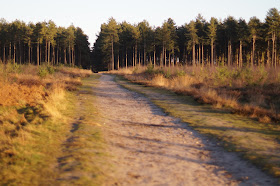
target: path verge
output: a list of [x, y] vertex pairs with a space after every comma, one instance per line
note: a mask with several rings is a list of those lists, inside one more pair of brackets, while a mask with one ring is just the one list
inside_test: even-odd
[[226, 150], [230, 151], [237, 152], [244, 158], [251, 161], [253, 163], [270, 174], [279, 178], [280, 174], [280, 142], [279, 144], [280, 127], [276, 125], [263, 124], [248, 118], [232, 114], [227, 111], [219, 109], [213, 109], [212, 106], [200, 104], [195, 101], [189, 96], [185, 96], [179, 95], [167, 90], [159, 88], [149, 87], [143, 85], [130, 83], [125, 79], [120, 76], [117, 76], [116, 81], [121, 85], [126, 88], [143, 94], [151, 100], [155, 104], [164, 110], [164, 111], [172, 116], [179, 118], [184, 122], [188, 123], [192, 128], [201, 133], [219, 140], [218, 144], [221, 144]]
[[63, 151], [63, 155], [56, 159], [58, 163], [57, 168], [60, 176], [57, 178], [57, 182], [62, 185], [101, 185], [105, 177], [105, 170], [107, 166], [106, 159], [107, 154], [103, 153], [105, 144], [101, 136], [100, 125], [98, 119], [100, 116], [95, 106], [96, 98], [94, 94], [93, 89], [98, 82], [99, 75], [92, 75], [91, 77], [87, 78], [82, 81], [83, 85], [79, 89], [76, 95], [71, 95], [70, 99], [72, 107], [65, 115], [72, 116], [71, 127], [69, 134], [62, 146]]

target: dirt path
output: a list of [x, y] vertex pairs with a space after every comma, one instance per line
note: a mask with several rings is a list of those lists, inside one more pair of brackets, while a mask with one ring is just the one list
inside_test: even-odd
[[105, 184], [108, 185], [207, 185], [273, 185], [271, 178], [266, 175], [247, 162], [241, 160], [236, 154], [225, 152], [222, 148], [211, 142], [188, 127], [186, 123], [181, 123], [178, 119], [168, 116], [160, 109], [151, 103], [148, 99], [137, 93], [126, 90], [113, 81], [113, 77], [108, 75], [102, 75], [99, 85], [95, 89], [97, 96], [97, 107], [102, 113], [104, 117], [103, 130], [104, 137], [108, 144], [108, 150], [112, 157], [112, 162], [113, 166], [116, 171], [111, 173], [112, 181]]

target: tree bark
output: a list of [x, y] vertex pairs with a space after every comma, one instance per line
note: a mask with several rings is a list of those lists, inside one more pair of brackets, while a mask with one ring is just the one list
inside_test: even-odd
[[241, 69], [243, 61], [242, 50], [243, 45], [242, 41], [240, 41], [240, 45], [239, 54], [239, 66]]
[[119, 61], [119, 53], [118, 56], [118, 60], [117, 65], [117, 69], [118, 71], [120, 66], [118, 65], [120, 64]]
[[126, 49], [126, 55], [125, 53], [126, 59], [125, 58], [126, 63], [126, 70], [128, 66], [127, 55], [127, 47]]
[[5, 47], [6, 47], [4, 43], [3, 50], [3, 62], [5, 63], [6, 62], [5, 55]]
[[193, 57], [192, 62], [193, 67], [195, 64], [195, 43], [193, 41], [192, 52], [192, 59]]
[[231, 58], [232, 56], [231, 51], [232, 53], [231, 46], [231, 41], [229, 41], [228, 44], [228, 66], [232, 65], [231, 64]]
[[48, 43], [48, 54], [47, 61], [49, 66], [50, 58], [50, 51], [51, 47], [50, 44], [51, 44], [49, 40]]
[[164, 52], [164, 60], [165, 68], [167, 64], [166, 61], [166, 47], [163, 49], [165, 49]]
[[46, 39], [45, 48], [45, 62], [44, 60], [45, 64], [47, 62], [49, 65], [48, 61], [48, 57], [47, 59], [48, 55], [48, 41]]
[[146, 65], [146, 44], [144, 44], [143, 58], [143, 65]]
[[29, 42], [28, 47], [28, 61], [29, 65], [31, 63], [30, 56], [31, 54], [30, 47], [31, 49], [30, 44]]
[[137, 44], [136, 42], [135, 49], [135, 57], [134, 55], [135, 59], [135, 67], [137, 65], [138, 61], [138, 59], [137, 61], [138, 57], [137, 51], [138, 49], [137, 48]]
[[11, 43], [10, 41], [9, 48], [9, 60], [11, 60], [11, 55], [12, 51], [11, 53], [12, 48], [11, 50], [12, 46], [11, 48]]
[[173, 64], [172, 64], [174, 68], [175, 64], [175, 56], [174, 47], [172, 50], [173, 56], [173, 60], [172, 58]]
[[215, 65], [214, 64], [214, 41], [215, 40], [211, 39], [211, 66]]
[[111, 41], [111, 58], [112, 56], [111, 60], [112, 70], [114, 70], [114, 48], [113, 44], [114, 46], [113, 42], [114, 40], [112, 36]]
[[135, 62], [135, 47], [133, 47], [132, 52], [132, 66], [134, 70]]
[[267, 63], [269, 66], [270, 62], [270, 49], [269, 51], [270, 45], [270, 41], [268, 41], [267, 54]]
[[51, 62], [52, 60], [52, 65], [56, 64], [55, 63], [55, 48], [56, 47], [52, 46], [52, 58]]
[[203, 67], [204, 65], [204, 45], [202, 44], [201, 48], [202, 46], [201, 51], [202, 49], [201, 54], [201, 62]]
[[22, 64], [22, 60], [21, 55], [22, 55], [20, 42], [19, 40], [19, 47], [18, 45], [19, 49], [19, 63]]
[[15, 65], [16, 59], [16, 44], [14, 42], [14, 46], [13, 50], [14, 48], [13, 58], [13, 62]]
[[72, 47], [71, 51], [72, 57], [72, 65], [74, 68], [75, 64], [75, 58], [74, 49]]
[[39, 61], [40, 57], [39, 50], [39, 42], [37, 42], [37, 65], [38, 67], [40, 62]]
[[201, 63], [201, 45], [198, 45], [198, 62], [199, 66], [203, 65]]
[[251, 61], [251, 65], [252, 67], [254, 63], [255, 53], [255, 47], [256, 37], [254, 34], [253, 38], [253, 42], [252, 45], [253, 43], [252, 50], [252, 56]]
[[154, 63], [154, 67], [156, 67], [156, 57], [155, 44], [154, 46], [154, 61], [153, 59]]

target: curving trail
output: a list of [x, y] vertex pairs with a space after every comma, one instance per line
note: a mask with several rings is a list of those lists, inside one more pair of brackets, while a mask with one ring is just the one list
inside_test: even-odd
[[273, 185], [273, 181], [265, 174], [233, 153], [225, 152], [223, 149], [191, 129], [185, 123], [181, 123], [180, 120], [166, 115], [162, 110], [151, 103], [149, 99], [139, 94], [125, 89], [121, 87], [113, 80], [113, 76], [107, 75], [102, 75], [99, 84], [94, 90], [97, 96], [97, 107], [104, 117], [102, 130], [106, 141], [108, 144], [108, 151], [111, 156], [111, 163], [115, 171], [110, 173], [111, 179], [104, 185]]

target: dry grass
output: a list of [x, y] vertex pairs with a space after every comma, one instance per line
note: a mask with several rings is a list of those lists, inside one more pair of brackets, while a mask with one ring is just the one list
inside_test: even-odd
[[280, 122], [280, 96], [280, 70], [275, 68], [257, 67], [236, 68], [232, 67], [195, 67], [183, 66], [171, 68], [154, 68], [150, 66], [144, 67], [130, 68], [112, 72], [123, 75], [128, 79], [132, 81], [153, 86], [163, 87], [178, 93], [193, 96], [198, 101], [202, 103], [212, 104], [217, 108], [227, 107], [236, 113], [256, 118], [260, 121], [265, 122]]
[[[161, 88], [156, 88], [149, 86], [139, 84], [131, 83], [121, 77], [117, 77], [116, 80], [119, 84], [130, 90], [143, 94], [149, 98], [152, 102], [161, 108], [167, 113], [174, 117], [179, 118], [193, 128], [203, 134], [213, 137], [229, 151], [233, 151], [237, 152], [247, 160], [249, 160], [263, 170], [280, 179], [280, 159], [279, 155], [280, 143], [280, 125], [263, 123], [256, 121], [253, 119], [235, 114], [231, 114], [227, 109], [215, 109], [223, 107], [221, 104], [226, 104], [221, 101], [217, 101], [215, 108], [208, 104], [200, 104], [191, 97], [176, 93], [172, 90], [168, 90]], [[250, 109], [254, 109], [254, 111], [263, 112], [256, 107], [252, 108], [250, 105], [246, 104], [242, 107], [251, 112]], [[216, 97], [217, 92], [204, 90], [205, 94], [210, 97]], [[270, 122], [271, 118], [264, 115], [258, 118], [263, 122]], [[230, 99], [226, 99], [229, 101], [228, 105], [233, 104], [235, 100], [231, 104]], [[257, 112], [252, 114], [257, 115]], [[194, 92], [192, 95], [196, 95]], [[208, 100], [204, 100], [205, 103]]]
[[69, 125], [66, 125], [66, 119], [61, 112], [66, 109], [67, 103], [65, 99], [66, 90], [76, 90], [81, 83], [80, 77], [85, 77], [89, 75], [89, 71], [84, 71], [75, 69], [60, 67], [56, 68], [50, 67], [22, 66], [9, 64], [5, 65], [0, 65], [0, 158], [0, 184], [6, 185], [38, 185], [40, 179], [42, 183], [53, 182], [49, 180], [55, 180], [56, 174], [53, 170], [53, 163], [56, 163], [56, 158], [60, 152], [58, 149], [65, 138], [66, 134], [69, 130]]

